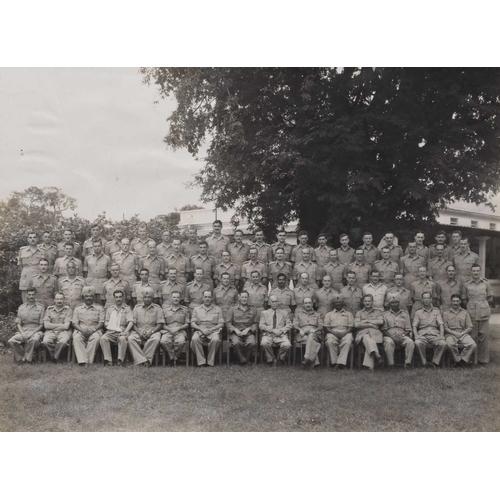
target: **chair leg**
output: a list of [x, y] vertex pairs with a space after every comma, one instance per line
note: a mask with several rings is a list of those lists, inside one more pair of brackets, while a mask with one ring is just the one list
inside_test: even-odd
[[351, 344], [350, 353], [350, 368], [352, 372], [354, 368], [354, 353], [355, 347], [354, 343]]

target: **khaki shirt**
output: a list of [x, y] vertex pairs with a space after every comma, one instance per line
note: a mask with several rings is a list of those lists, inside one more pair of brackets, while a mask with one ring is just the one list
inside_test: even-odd
[[165, 261], [162, 256], [155, 255], [152, 257], [149, 255], [140, 258], [140, 268], [149, 269], [149, 280], [155, 284], [159, 285], [161, 280], [160, 277], [165, 275]]
[[44, 323], [60, 324], [71, 323], [73, 313], [69, 306], [65, 305], [60, 309], [58, 310], [55, 305], [47, 307], [44, 317]]
[[477, 282], [472, 279], [464, 282], [462, 292], [462, 298], [467, 301], [467, 309], [474, 321], [483, 321], [490, 318], [491, 310], [487, 298], [492, 296], [492, 291], [491, 286], [488, 280], [480, 277]]
[[339, 263], [343, 264], [347, 266], [354, 261], [355, 249], [348, 246], [346, 250], [345, 250], [341, 247], [337, 248], [338, 258]]
[[141, 304], [136, 305], [133, 311], [133, 320], [135, 325], [138, 330], [150, 329], [154, 329], [157, 325], [165, 323], [165, 320], [162, 308], [158, 305], [153, 303], [148, 306]]
[[329, 261], [329, 253], [332, 248], [326, 245], [323, 247], [319, 246], [314, 249], [314, 253], [316, 257], [315, 261], [320, 268], [327, 264]]
[[115, 303], [115, 298], [113, 294], [116, 290], [122, 291], [124, 295], [124, 298], [127, 302], [131, 297], [131, 292], [129, 282], [121, 278], [116, 279], [112, 278], [107, 281], [103, 283], [103, 289], [102, 294], [106, 301], [107, 306]]
[[412, 330], [411, 328], [410, 315], [404, 310], [400, 310], [396, 313], [391, 310], [389, 310], [383, 313], [384, 324], [381, 328], [383, 333], [394, 340], [402, 340], [405, 336], [409, 336]]
[[[185, 300], [186, 286], [183, 284], [176, 281], [172, 284], [169, 280], [165, 280], [160, 283], [160, 294], [163, 301], [163, 308], [171, 304], [171, 295], [174, 291], [181, 293], [181, 300]], [[207, 284], [207, 289], [210, 289]]]
[[181, 251], [188, 259], [193, 256], [198, 254], [199, 252], [199, 245], [197, 241], [193, 243], [188, 240], [185, 241], [181, 243]]
[[326, 314], [324, 320], [324, 326], [326, 329], [327, 334], [331, 334], [326, 327], [330, 327], [334, 329], [339, 328], [345, 328], [346, 331], [342, 334], [333, 334], [338, 338], [343, 338], [347, 333], [347, 328], [354, 328], [354, 318], [351, 312], [350, 312], [343, 309], [339, 311], [335, 310], [331, 311]]
[[217, 265], [215, 269], [214, 275], [214, 279], [216, 279], [220, 282], [222, 279], [222, 273], [229, 273], [230, 277], [230, 285], [235, 286], [235, 281], [240, 279], [240, 268], [231, 262], [230, 261], [229, 265], [222, 263]]
[[203, 302], [203, 293], [206, 291], [212, 291], [211, 286], [203, 282], [199, 284], [195, 281], [191, 281], [187, 286], [185, 292], [184, 303], [192, 309], [202, 304]]
[[428, 274], [436, 283], [442, 280], [447, 279], [447, 267], [453, 263], [447, 259], [441, 258], [442, 259], [436, 258], [429, 260], [427, 266]]
[[163, 307], [163, 312], [165, 320], [165, 326], [173, 328], [177, 328], [190, 323], [190, 311], [188, 307], [180, 305], [176, 308], [171, 304]]
[[309, 249], [310, 251], [310, 258], [311, 262], [316, 260], [316, 255], [313, 247], [307, 244], [304, 246], [300, 244], [298, 244], [292, 248], [291, 259], [292, 262], [296, 264], [302, 261], [302, 253], [301, 253], [303, 249]]
[[113, 254], [112, 258], [113, 262], [120, 265], [120, 276], [125, 279], [129, 280], [132, 279], [136, 279], [136, 271], [139, 271], [139, 256], [134, 252], [129, 252], [126, 254], [122, 251]]
[[34, 251], [28, 246], [24, 246], [20, 248], [18, 255], [18, 266], [22, 266], [19, 288], [21, 290], [26, 290], [28, 287], [29, 280], [33, 274], [38, 274], [39, 270], [38, 265], [41, 259], [46, 258], [46, 252], [38, 247]]
[[384, 308], [385, 298], [388, 288], [386, 285], [379, 282], [375, 287], [371, 282], [363, 286], [363, 297], [369, 294], [373, 296], [373, 306], [375, 309], [379, 309], [383, 310]]
[[121, 251], [121, 242], [115, 239], [112, 240], [107, 242], [104, 248], [104, 253], [110, 257], [110, 258], [116, 253]]
[[432, 281], [425, 279], [424, 281], [418, 280], [411, 283], [410, 288], [412, 300], [416, 303], [422, 302], [422, 294], [426, 292], [430, 292], [432, 300], [437, 298], [436, 288], [436, 284]]
[[277, 278], [278, 274], [285, 274], [287, 281], [287, 285], [289, 282], [292, 278], [292, 274], [293, 270], [292, 265], [290, 262], [283, 261], [279, 262], [277, 261], [273, 261], [269, 263], [268, 271], [269, 277], [272, 281], [274, 285], [277, 285]]
[[421, 256], [417, 254], [413, 256], [409, 254], [405, 254], [400, 260], [401, 271], [402, 271], [404, 278], [404, 283], [406, 287], [409, 287], [412, 282], [419, 279], [419, 275], [418, 271], [419, 267], [425, 266], [425, 259]]
[[[423, 258], [424, 264], [422, 265], [426, 266], [428, 261], [429, 249], [424, 245], [420, 245], [422, 246], [417, 245], [416, 248], [416, 254]], [[405, 251], [405, 255], [409, 255], [409, 251], [408, 246]]]
[[273, 260], [276, 260], [276, 250], [279, 248], [283, 249], [284, 253], [284, 260], [287, 261], [291, 261], [291, 259], [293, 248], [292, 246], [286, 243], [282, 244], [281, 244], [277, 242], [273, 244], [272, 243], [271, 247], [273, 255]]
[[172, 253], [173, 253], [173, 249], [172, 244], [166, 244], [162, 242], [156, 246], [157, 250], [157, 255], [161, 257], [165, 258]]
[[463, 284], [459, 281], [455, 279], [451, 281], [446, 279], [439, 281], [436, 285], [436, 294], [441, 303], [440, 309], [443, 311], [448, 309], [452, 307], [451, 299], [452, 294], [457, 294], [463, 299], [463, 289], [462, 291]]
[[102, 294], [102, 284], [108, 279], [107, 275], [110, 270], [111, 264], [111, 260], [109, 256], [102, 254], [98, 256], [94, 254], [85, 257], [83, 271], [88, 273], [86, 279], [86, 284], [95, 288], [97, 294]]
[[164, 258], [165, 262], [165, 274], [168, 274], [168, 268], [175, 268], [177, 271], [177, 279], [186, 279], [188, 273], [190, 268], [189, 259], [185, 255], [181, 254], [176, 256], [173, 252]]
[[191, 323], [192, 325], [195, 323], [199, 326], [206, 328], [222, 328], [224, 325], [224, 317], [221, 308], [212, 304], [208, 307], [202, 305], [194, 308], [192, 315]]
[[332, 287], [339, 291], [343, 286], [343, 280], [346, 276], [347, 270], [347, 266], [343, 265], [338, 262], [332, 263], [334, 262], [328, 262], [323, 268], [323, 276], [326, 274], [330, 276], [332, 280]]
[[365, 246], [367, 245], [363, 245], [358, 248], [363, 250], [364, 254], [364, 258], [367, 264], [368, 263], [372, 267], [376, 260], [381, 260], [381, 253], [379, 249], [373, 245], [369, 247]]
[[296, 311], [300, 311], [303, 307], [303, 303], [305, 298], [311, 298], [312, 300], [313, 306], [317, 304], [316, 290], [310, 286], [304, 289], [302, 285], [298, 285], [293, 291], [296, 304]]
[[[261, 331], [263, 336], [269, 336], [274, 337], [278, 335], [272, 333], [273, 325], [274, 309], [269, 309], [262, 312], [260, 317], [259, 328]], [[291, 330], [292, 326], [291, 317], [290, 313], [284, 310], [276, 309], [276, 329], [280, 330], [281, 335], [278, 336], [287, 334]]]
[[148, 243], [151, 242], [156, 243], [153, 239], [149, 238], [148, 237], [145, 241], [138, 238], [134, 238], [131, 242], [130, 247], [130, 251], [136, 253], [139, 257], [143, 257], [147, 255], [148, 255]]
[[294, 292], [288, 288], [281, 289], [277, 287], [272, 289], [270, 293], [270, 297], [271, 296], [275, 295], [278, 300], [278, 308], [291, 312], [291, 306], [296, 306], [296, 300], [295, 302]]
[[380, 282], [386, 285], [392, 286], [394, 283], [394, 277], [399, 271], [399, 263], [391, 260], [381, 260], [375, 262], [373, 266], [373, 270], [378, 270], [380, 275]]
[[323, 332], [323, 323], [321, 315], [317, 312], [313, 310], [308, 312], [303, 309], [294, 314], [293, 326], [297, 329], [306, 329], [306, 331]]
[[250, 260], [245, 262], [242, 266], [241, 273], [241, 277], [246, 279], [250, 281], [251, 279], [251, 273], [254, 271], [258, 271], [260, 274], [260, 278], [267, 278], [268, 274], [267, 265], [264, 263], [258, 260], [254, 262]]
[[100, 323], [104, 323], [105, 319], [105, 311], [103, 307], [95, 303], [89, 306], [85, 304], [80, 305], [75, 307], [73, 312], [72, 323], [76, 325], [88, 328], [96, 328]]
[[102, 249], [104, 253], [106, 247], [107, 241], [102, 237], [100, 237], [96, 239], [90, 238], [86, 240], [85, 239], [82, 249], [82, 257], [86, 257], [93, 254], [93, 242], [96, 241], [101, 241]]
[[229, 244], [231, 243], [230, 238], [221, 234], [222, 235], [217, 238], [213, 235], [205, 239], [208, 245], [209, 255], [213, 257], [218, 265], [222, 260], [221, 252], [226, 250]]
[[373, 309], [369, 311], [364, 308], [356, 312], [354, 323], [358, 333], [369, 333], [375, 342], [379, 343], [383, 341], [383, 335], [379, 327], [373, 326], [374, 327], [361, 328], [356, 325], [363, 322], [383, 319], [383, 310], [373, 308]]
[[249, 293], [248, 305], [255, 308], [262, 309], [268, 301], [268, 296], [267, 289], [264, 285], [260, 284], [255, 285], [249, 282], [245, 286], [244, 290]]
[[300, 274], [306, 272], [309, 276], [308, 280], [309, 286], [315, 289], [318, 289], [318, 281], [322, 280], [323, 273], [316, 263], [311, 261], [307, 262], [301, 261], [295, 264], [293, 271], [293, 279], [299, 282], [300, 280]]
[[440, 325], [444, 325], [441, 313], [438, 308], [434, 307], [428, 310], [423, 308], [416, 311], [413, 321], [413, 327], [418, 329], [417, 337], [425, 336], [444, 339], [444, 336], [441, 336], [439, 329]]
[[402, 247], [398, 245], [394, 245], [390, 246], [386, 245], [384, 247], [380, 248], [380, 252], [382, 252], [383, 248], [389, 248], [390, 252], [390, 260], [391, 260], [399, 264], [400, 263], [400, 259], [403, 257], [404, 253]]
[[230, 333], [234, 332], [234, 327], [241, 331], [248, 328], [251, 328], [251, 331], [255, 332], [257, 328], [257, 314], [256, 310], [248, 306], [244, 308], [241, 304], [239, 304], [230, 308], [227, 317], [227, 328]]
[[131, 294], [134, 299], [135, 299], [137, 304], [143, 304], [143, 297], [146, 291], [153, 290], [153, 299], [160, 298], [160, 290], [158, 285], [150, 281], [144, 285], [142, 281], [137, 281], [133, 286]]
[[[442, 313], [443, 320], [446, 328], [454, 331], [454, 336], [458, 338], [462, 337], [462, 332], [467, 329], [472, 330], [473, 326], [470, 315], [465, 309], [459, 308], [457, 312], [450, 308]], [[445, 332], [445, 335], [451, 335], [449, 334]]]
[[[73, 240], [74, 250], [74, 257], [80, 259], [82, 258], [82, 249], [81, 245], [77, 242]], [[66, 254], [65, 253], [65, 246], [66, 242], [62, 241], [57, 244], [58, 256], [63, 258]]]
[[368, 264], [364, 262], [360, 264], [356, 261], [348, 265], [347, 271], [352, 271], [356, 273], [357, 283], [361, 286], [369, 282], [369, 277], [372, 267]]
[[53, 271], [55, 261], [58, 257], [58, 253], [57, 246], [52, 244], [48, 246], [47, 246], [43, 243], [38, 245], [38, 248], [44, 252], [45, 252], [46, 257], [49, 262], [49, 266], [48, 270], [50, 274], [54, 274]]
[[205, 283], [212, 284], [212, 279], [215, 269], [216, 265], [216, 261], [213, 257], [208, 255], [204, 257], [199, 254], [195, 255], [190, 258], [189, 267], [190, 272], [195, 273], [196, 268], [200, 268], [203, 269], [203, 278], [202, 278]]
[[110, 322], [111, 316], [114, 310], [119, 316], [119, 324], [122, 330], [122, 331], [126, 329], [129, 322], [133, 322], [133, 314], [132, 310], [128, 305], [124, 304], [120, 309], [115, 305], [106, 308], [105, 313], [105, 326], [107, 329]]
[[35, 288], [36, 292], [35, 298], [38, 302], [42, 303], [45, 307], [50, 306], [54, 304], [54, 296], [58, 289], [58, 284], [57, 277], [53, 275], [48, 274], [44, 276], [40, 274], [37, 274], [32, 276], [28, 284], [28, 288]]
[[388, 289], [386, 293], [385, 301], [384, 303], [385, 307], [389, 307], [390, 299], [393, 295], [398, 295], [400, 299], [399, 305], [401, 310], [406, 311], [412, 305], [411, 292], [407, 288], [394, 286]]
[[363, 290], [356, 286], [348, 286], [342, 287], [339, 291], [343, 299], [343, 304], [345, 309], [353, 315], [362, 308]]
[[60, 257], [56, 259], [54, 266], [54, 273], [52, 273], [60, 278], [68, 275], [67, 270], [67, 266], [69, 262], [73, 262], [75, 264], [76, 272], [76, 276], [82, 276], [82, 267], [83, 269], [82, 261], [72, 256], [73, 257], [63, 256], [65, 257]]
[[450, 246], [450, 260], [454, 261], [453, 260], [453, 258], [460, 253], [460, 245], [455, 246], [451, 245]]
[[337, 291], [332, 288], [327, 289], [323, 287], [316, 291], [316, 297], [318, 309], [318, 313], [319, 313], [323, 319], [327, 313], [333, 310], [333, 303], [335, 298], [339, 295]]
[[460, 253], [453, 257], [453, 263], [456, 269], [456, 277], [460, 279], [464, 282], [472, 277], [472, 273], [471, 268], [473, 264], [479, 264], [479, 256], [469, 250], [464, 256]]
[[[444, 244], [443, 258], [450, 261], [451, 262], [453, 255], [452, 250], [450, 246], [446, 244]], [[429, 252], [428, 255], [428, 259], [429, 261], [435, 258], [437, 258], [437, 253], [436, 248], [437, 244], [430, 244], [428, 248]]]
[[240, 271], [242, 266], [248, 259], [249, 246], [243, 243], [239, 245], [235, 242], [228, 245], [227, 249], [231, 256], [231, 260], [235, 265], [239, 267]]
[[64, 277], [59, 279], [58, 285], [59, 289], [64, 295], [64, 304], [69, 306], [73, 309], [78, 305], [83, 304], [82, 293], [83, 288], [85, 285], [85, 280], [82, 276], [77, 276], [72, 280], [68, 277]]
[[221, 308], [223, 312], [225, 317], [227, 317], [227, 313], [230, 307], [238, 304], [238, 292], [235, 287], [230, 285], [227, 287], [225, 287], [221, 284], [214, 289], [213, 296], [213, 303]]
[[41, 325], [43, 325], [43, 320], [45, 312], [45, 307], [40, 302], [36, 302], [33, 304], [25, 303], [20, 306], [18, 310], [16, 320], [15, 319], [16, 324], [21, 325], [24, 330], [28, 330], [27, 333], [29, 333], [29, 330], [33, 330], [37, 328]]
[[254, 242], [249, 245], [249, 251], [253, 248], [257, 249], [257, 259], [262, 262], [266, 264], [267, 264], [272, 261], [272, 249], [270, 245], [266, 243], [258, 244]]

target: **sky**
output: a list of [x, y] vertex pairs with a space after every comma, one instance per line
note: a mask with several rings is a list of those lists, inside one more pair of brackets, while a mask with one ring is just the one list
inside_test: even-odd
[[162, 141], [168, 130], [166, 119], [176, 104], [171, 100], [159, 100], [157, 88], [142, 84], [142, 77], [137, 68], [0, 68], [0, 199], [6, 199], [13, 190], [21, 191], [31, 186], [55, 186], [78, 201], [77, 214], [92, 221], [104, 210], [110, 218], [117, 220], [137, 214], [144, 220], [169, 212], [186, 204], [209, 206], [198, 201], [201, 190], [186, 188], [185, 183], [190, 181], [201, 166], [186, 150], [171, 151]]

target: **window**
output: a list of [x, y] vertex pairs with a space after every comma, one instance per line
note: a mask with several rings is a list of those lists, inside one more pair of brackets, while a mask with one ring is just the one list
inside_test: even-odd
[[496, 230], [496, 223], [490, 223], [490, 230]]
[[477, 228], [478, 226], [478, 221], [472, 220], [471, 221], [471, 227], [473, 228]]
[[450, 225], [456, 226], [457, 224], [458, 226], [458, 218], [452, 217], [450, 219]]

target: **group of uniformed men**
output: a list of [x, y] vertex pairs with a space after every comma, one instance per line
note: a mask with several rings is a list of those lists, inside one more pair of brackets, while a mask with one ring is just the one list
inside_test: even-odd
[[[439, 367], [445, 349], [449, 349], [455, 366], [470, 366], [476, 349], [478, 362], [485, 365], [489, 360], [489, 320], [492, 291], [487, 279], [482, 278], [477, 254], [470, 251], [468, 241], [458, 230], [453, 232], [451, 244], [447, 245], [444, 231], [437, 232], [435, 245], [425, 246], [423, 232], [417, 232], [405, 251], [394, 243], [394, 233], [386, 233], [380, 248], [374, 246], [371, 232], [364, 233], [362, 246], [356, 249], [349, 246], [349, 236], [342, 233], [338, 249], [328, 247], [326, 234], [319, 234], [317, 248], [309, 246], [307, 231], [300, 231], [297, 246], [287, 245], [285, 231], [278, 231], [276, 244], [266, 244], [262, 230], [255, 230], [253, 244], [242, 243], [242, 230], [234, 231], [234, 241], [222, 234], [222, 222], [216, 219], [213, 224], [213, 234], [200, 241], [195, 228], [189, 228], [187, 241], [182, 242], [166, 230], [159, 245], [148, 236], [146, 223], [138, 226], [138, 236], [131, 241], [123, 236], [123, 228], [116, 226], [112, 241], [105, 241], [97, 224], [91, 228], [91, 237], [80, 247], [70, 230], [64, 231], [63, 241], [53, 245], [50, 232], [43, 232], [41, 245], [36, 233], [28, 233], [28, 245], [20, 248], [18, 262], [22, 269], [20, 288], [24, 303], [18, 308], [17, 332], [8, 342], [18, 363], [32, 362], [34, 350], [42, 343], [56, 363], [72, 337], [77, 362], [83, 366], [90, 365], [100, 344], [106, 364], [112, 365], [111, 343], [118, 345], [118, 365], [123, 364], [128, 348], [135, 364], [151, 365], [159, 344], [166, 353], [171, 365], [176, 364], [191, 328], [191, 348], [199, 366], [214, 365], [224, 327], [240, 364], [247, 364], [259, 338], [269, 366], [284, 363], [293, 343], [305, 345], [304, 368], [319, 364], [318, 353], [324, 340], [329, 365], [336, 370], [346, 366], [353, 342], [364, 347], [363, 366], [371, 370], [385, 363], [376, 344], [383, 344], [389, 368], [394, 368], [395, 347], [404, 348], [406, 369], [412, 366], [413, 352], [416, 346], [423, 366]], [[433, 348], [432, 362], [427, 362], [426, 348]]]

